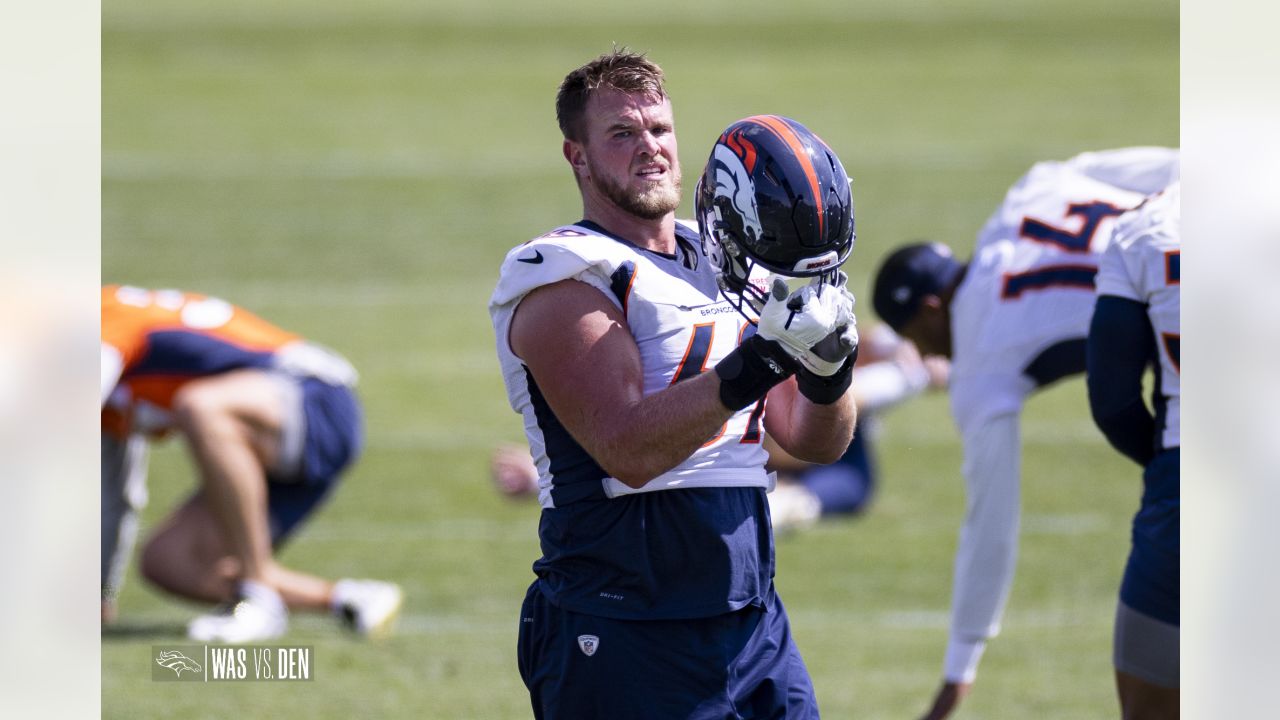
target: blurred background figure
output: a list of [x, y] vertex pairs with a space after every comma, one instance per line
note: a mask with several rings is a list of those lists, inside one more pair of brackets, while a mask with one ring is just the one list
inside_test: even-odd
[[138, 528], [138, 513], [146, 502], [147, 441], [175, 434], [182, 437], [197, 471], [198, 489], [163, 521], [143, 546], [140, 569], [143, 577], [162, 590], [185, 599], [220, 605], [187, 626], [191, 640], [236, 643], [277, 638], [287, 630], [289, 609], [331, 613], [360, 635], [387, 632], [403, 601], [399, 586], [387, 582], [345, 579], [335, 582], [286, 568], [274, 559], [274, 553], [327, 497], [362, 448], [362, 410], [354, 391], [357, 371], [341, 357], [219, 299], [186, 292], [107, 285], [101, 294], [102, 508], [102, 617], [110, 622]]
[[847, 516], [859, 514], [866, 510], [874, 498], [879, 475], [874, 448], [882, 429], [881, 414], [926, 390], [946, 389], [950, 362], [939, 356], [921, 357], [914, 345], [897, 335], [886, 325], [876, 325], [863, 336], [850, 390], [858, 410], [858, 421], [853, 440], [838, 462], [827, 465], [816, 465], [796, 460], [765, 436], [765, 445], [769, 452], [769, 469], [778, 473], [778, 483], [769, 498], [773, 525], [776, 531], [787, 532], [807, 528], [824, 516]]
[[[877, 416], [923, 391], [946, 388], [950, 362], [939, 356], [922, 358], [911, 343], [901, 338], [886, 325], [877, 325], [863, 335], [850, 389], [858, 409], [858, 423], [853, 440], [838, 462], [827, 465], [817, 465], [798, 460], [784, 451], [766, 435], [764, 442], [769, 454], [767, 469], [778, 474], [777, 485], [768, 496], [772, 523], [775, 532], [785, 533], [810, 527], [822, 516], [849, 516], [859, 514], [868, 507], [875, 494], [877, 471], [873, 448], [882, 427]], [[492, 481], [499, 494], [514, 498], [534, 498], [539, 490], [538, 474], [526, 446], [513, 444], [501, 444], [493, 450], [490, 464]]]
[[539, 489], [538, 474], [527, 446], [520, 444], [504, 443], [497, 446], [492, 453], [490, 465], [491, 471], [491, 478], [498, 492], [514, 499], [536, 499]]
[[[1180, 695], [1180, 259], [1181, 239], [1180, 184], [1176, 183], [1118, 220], [1112, 242], [1102, 257], [1097, 278], [1097, 300], [1088, 337], [1087, 376], [1089, 403], [1095, 421], [1113, 447], [1144, 468], [1141, 506], [1132, 524], [1131, 548], [1117, 603], [1112, 655], [1123, 719], [1128, 720], [1178, 718]], [[1155, 370], [1151, 410], [1143, 401], [1143, 379], [1149, 367]]]
[[953, 419], [962, 439], [966, 510], [955, 556], [950, 635], [944, 661], [944, 679], [924, 717], [937, 720], [950, 716], [971, 687], [988, 640], [998, 634], [1015, 573], [1021, 512], [1021, 417], [1024, 404], [1036, 391], [1085, 370], [1085, 343], [1094, 303], [1094, 282], [1100, 255], [1108, 245], [1116, 218], [1179, 177], [1179, 153], [1175, 148], [1133, 147], [1077, 155], [1067, 160], [1037, 162], [1010, 189], [979, 232], [971, 259], [962, 263], [942, 243], [916, 242], [897, 248], [883, 262], [874, 280], [873, 306], [880, 318], [925, 353], [947, 356], [952, 362], [949, 392]]

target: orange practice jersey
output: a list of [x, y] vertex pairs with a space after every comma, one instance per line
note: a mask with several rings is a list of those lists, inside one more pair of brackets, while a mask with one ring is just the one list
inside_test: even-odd
[[[281, 329], [247, 311], [217, 298], [174, 290], [149, 290], [125, 286], [105, 286], [101, 298], [101, 341], [121, 353], [122, 369], [116, 387], [103, 410], [103, 429], [120, 434], [130, 427], [147, 432], [164, 431], [175, 394], [187, 381], [237, 369], [271, 367], [277, 350], [302, 338]], [[148, 421], [139, 423], [138, 411], [145, 408]]]

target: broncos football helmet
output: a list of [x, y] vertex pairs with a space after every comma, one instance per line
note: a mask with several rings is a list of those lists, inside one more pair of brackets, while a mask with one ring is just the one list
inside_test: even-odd
[[721, 291], [753, 325], [768, 295], [768, 282], [762, 273], [753, 273], [756, 267], [787, 277], [820, 277], [834, 285], [840, 281], [839, 266], [847, 259], [855, 240], [853, 205], [849, 179], [837, 155], [820, 139], [796, 120], [774, 115], [758, 115], [739, 120], [728, 127], [717, 140], [695, 192], [696, 210], [704, 253], [715, 266]]

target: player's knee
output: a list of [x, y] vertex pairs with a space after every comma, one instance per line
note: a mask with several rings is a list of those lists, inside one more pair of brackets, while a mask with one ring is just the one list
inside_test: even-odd
[[188, 384], [176, 393], [171, 404], [175, 423], [185, 431], [205, 426], [212, 420], [226, 414], [227, 406], [222, 394], [217, 387], [196, 381]]
[[239, 419], [234, 399], [226, 394], [219, 386], [196, 382], [182, 389], [174, 398], [172, 409], [175, 426], [188, 437], [201, 437], [208, 441], [227, 442], [236, 442], [244, 439], [246, 432], [244, 425]]

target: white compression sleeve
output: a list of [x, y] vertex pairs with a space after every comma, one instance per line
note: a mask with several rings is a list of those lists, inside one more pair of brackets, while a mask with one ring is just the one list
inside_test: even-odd
[[1020, 506], [1020, 439], [1018, 414], [1012, 413], [992, 418], [964, 431], [964, 472], [967, 490], [967, 508], [955, 560], [952, 607], [951, 642], [948, 651], [946, 672], [949, 679], [973, 681], [985, 640], [999, 633], [1000, 621], [1012, 585], [1017, 553]]
[[147, 503], [146, 478], [148, 450], [144, 436], [132, 435], [124, 440], [104, 433], [101, 438], [101, 576], [103, 598], [115, 597], [121, 587], [137, 535], [139, 513]]
[[918, 394], [928, 385], [929, 379], [928, 373], [922, 365], [918, 365], [913, 372], [896, 362], [882, 361], [854, 368], [852, 386], [856, 403], [860, 412], [872, 414], [885, 410]]
[[949, 638], [944, 663], [944, 679], [949, 682], [962, 683], [972, 683], [976, 676], [976, 670], [986, 646], [986, 640], [969, 640], [957, 638], [953, 635]]

